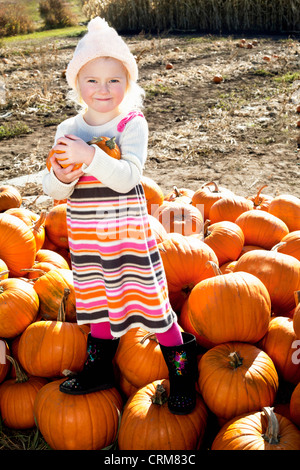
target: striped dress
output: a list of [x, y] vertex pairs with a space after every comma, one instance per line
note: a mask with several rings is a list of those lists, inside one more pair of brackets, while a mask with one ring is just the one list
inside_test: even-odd
[[149, 223], [147, 208], [143, 187], [139, 184], [125, 194], [117, 192], [104, 185], [91, 175], [86, 174], [80, 178], [67, 203], [67, 223], [76, 301], [77, 319], [78, 324], [106, 322], [110, 321], [112, 336], [119, 337], [132, 328], [141, 327], [150, 332], [161, 333], [167, 331], [177, 318], [171, 307], [168, 296], [166, 279], [159, 251]]

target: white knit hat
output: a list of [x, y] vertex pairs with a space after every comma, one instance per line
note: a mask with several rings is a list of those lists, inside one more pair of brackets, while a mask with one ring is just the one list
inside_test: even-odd
[[74, 89], [76, 88], [76, 81], [79, 70], [88, 62], [99, 57], [112, 57], [121, 61], [127, 69], [130, 77], [133, 81], [137, 81], [138, 75], [138, 70], [136, 61], [125, 42], [118, 34], [115, 29], [109, 26], [105, 20], [99, 17], [96, 17], [88, 23], [88, 31], [82, 39], [78, 43], [72, 59], [67, 67], [66, 74], [67, 81], [70, 87]]

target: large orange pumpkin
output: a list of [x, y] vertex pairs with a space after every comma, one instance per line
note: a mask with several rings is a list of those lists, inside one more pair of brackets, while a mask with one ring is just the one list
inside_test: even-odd
[[212, 261], [218, 264], [218, 260], [216, 255], [212, 249], [206, 244], [196, 237], [188, 237], [175, 233], [171, 233], [164, 241], [158, 245], [159, 250], [162, 260], [167, 280], [170, 300], [174, 310], [179, 312], [185, 300], [188, 296], [194, 286], [201, 280], [208, 278], [215, 275], [214, 271], [211, 265], [207, 264], [207, 261]]
[[170, 412], [168, 408], [167, 399], [169, 392], [169, 381], [166, 379], [155, 381], [146, 385], [131, 396], [124, 407], [120, 427], [118, 439], [118, 446], [121, 451], [126, 450], [196, 450], [200, 448], [202, 442], [207, 421], [207, 409], [201, 397], [197, 394], [197, 401], [195, 409], [189, 415], [175, 415]]
[[199, 374], [198, 383], [201, 394], [207, 406], [217, 417], [228, 420], [240, 414], [257, 410], [264, 406], [272, 406], [277, 392], [279, 383], [278, 375], [273, 362], [269, 356], [263, 351], [252, 344], [239, 342], [227, 342], [218, 345], [208, 350], [201, 358], [198, 366]]
[[299, 341], [297, 338], [293, 328], [293, 320], [290, 318], [281, 316], [271, 318], [267, 332], [259, 343], [259, 347], [265, 351], [272, 359], [278, 372], [279, 376], [289, 383], [296, 384], [300, 381], [300, 374], [299, 359], [300, 355], [299, 350]]
[[217, 256], [218, 260], [220, 266], [226, 262], [236, 260], [239, 256], [244, 245], [244, 234], [241, 228], [235, 223], [228, 221], [222, 221], [208, 226], [204, 234], [204, 243], [211, 247]]
[[5, 426], [15, 429], [27, 429], [32, 428], [36, 425], [33, 413], [34, 400], [39, 390], [48, 383], [45, 378], [37, 377], [28, 377], [14, 358], [9, 356], [8, 359], [13, 363], [16, 373], [16, 378], [9, 379], [0, 385], [0, 413]]
[[215, 202], [210, 208], [208, 217], [212, 224], [217, 222], [224, 221], [228, 221], [235, 222], [238, 216], [247, 211], [253, 209], [253, 202], [241, 196], [233, 195], [231, 196], [225, 196]]
[[60, 318], [56, 321], [37, 321], [28, 326], [21, 336], [18, 349], [19, 360], [22, 366], [28, 374], [36, 376], [50, 378], [63, 376], [66, 369], [72, 372], [77, 372], [82, 369], [86, 359], [87, 339], [87, 333], [84, 328], [75, 323], [67, 322]]
[[157, 379], [166, 378], [168, 377], [168, 369], [165, 362], [158, 342], [154, 334], [150, 334], [146, 331], [140, 328], [130, 329], [125, 335], [122, 335], [115, 357], [115, 362], [122, 376], [132, 385], [139, 388]]
[[279, 414], [273, 412], [272, 408], [264, 406], [263, 411], [255, 411], [252, 413], [248, 413], [235, 417], [225, 424], [219, 432], [212, 443], [211, 450], [235, 450], [240, 451], [245, 450], [249, 451], [254, 450], [256, 451], [261, 450], [271, 451], [276, 450], [300, 450], [300, 432], [290, 420]]
[[4, 280], [0, 281], [0, 337], [5, 338], [13, 338], [22, 333], [37, 317], [39, 306], [39, 299], [37, 294], [33, 287], [30, 283], [18, 278], [9, 278]]
[[289, 233], [289, 229], [283, 221], [275, 216], [265, 211], [258, 211], [254, 209], [253, 210], [247, 211], [241, 214], [235, 221], [235, 222], [243, 231], [245, 239], [245, 245], [254, 245], [262, 247], [268, 250], [272, 248], [276, 244], [281, 241], [283, 237]]
[[283, 314], [292, 310], [295, 306], [294, 292], [300, 289], [300, 261], [289, 255], [263, 249], [265, 250], [255, 250], [247, 252], [240, 257], [234, 267], [234, 272], [241, 271], [251, 273], [261, 280], [266, 287], [269, 293], [271, 301], [273, 313], [279, 315]]
[[44, 386], [37, 394], [34, 404], [34, 414], [39, 430], [50, 447], [55, 450], [100, 450], [114, 443], [117, 434], [120, 412], [122, 408], [122, 399], [116, 388], [80, 395], [71, 395], [62, 393], [58, 388], [62, 380], [56, 380]]
[[30, 227], [28, 227], [21, 219], [9, 214], [4, 213], [0, 215], [0, 257], [7, 265], [11, 276], [22, 276], [21, 268], [31, 268], [34, 262], [36, 254], [36, 243], [35, 238]]
[[271, 309], [271, 304], [269, 295], [267, 289], [259, 279], [253, 275], [245, 272], [230, 272], [226, 274], [219, 274], [213, 277], [200, 281], [192, 290], [188, 299], [188, 305], [189, 317], [192, 325], [199, 335], [207, 341], [216, 344], [229, 341], [242, 341], [250, 343], [254, 343], [261, 339], [267, 331], [270, 319]]

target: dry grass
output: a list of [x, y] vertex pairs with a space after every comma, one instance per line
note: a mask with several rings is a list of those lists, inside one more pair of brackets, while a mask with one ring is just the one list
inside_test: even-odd
[[143, 30], [147, 32], [168, 31], [193, 31], [230, 33], [244, 31], [271, 33], [294, 32], [300, 30], [300, 0], [185, 0], [104, 0], [100, 2], [96, 0], [85, 0], [83, 10], [88, 19], [98, 15], [104, 17], [119, 31], [138, 31]]

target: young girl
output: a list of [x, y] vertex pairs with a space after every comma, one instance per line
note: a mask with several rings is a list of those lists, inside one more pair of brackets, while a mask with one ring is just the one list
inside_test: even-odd
[[[138, 107], [141, 103], [142, 89], [137, 85], [138, 71], [136, 61], [123, 40], [103, 19], [97, 17], [90, 21], [87, 34], [79, 41], [66, 72], [68, 84], [77, 94], [84, 108], [79, 114], [62, 122], [57, 129], [54, 148], [55, 152], [51, 159], [51, 170], [45, 174], [43, 181], [44, 192], [56, 199], [67, 199], [67, 224], [76, 298], [77, 324], [90, 324], [91, 329], [88, 339], [87, 359], [82, 372], [64, 381], [60, 387], [61, 392], [72, 394], [82, 394], [113, 387], [114, 383], [112, 362], [121, 336], [132, 328], [141, 327], [150, 332], [155, 332], [169, 370], [170, 390], [168, 405], [171, 412], [185, 415], [193, 410], [196, 400], [195, 383], [197, 375], [196, 346], [195, 336], [180, 331], [176, 315], [170, 306], [165, 275], [157, 246], [150, 229], [145, 198], [140, 181], [147, 153], [148, 129], [147, 122]], [[121, 160], [113, 159], [96, 145], [86, 143], [99, 136], [115, 137], [121, 151]], [[56, 160], [62, 150], [67, 167], [62, 168]]]

